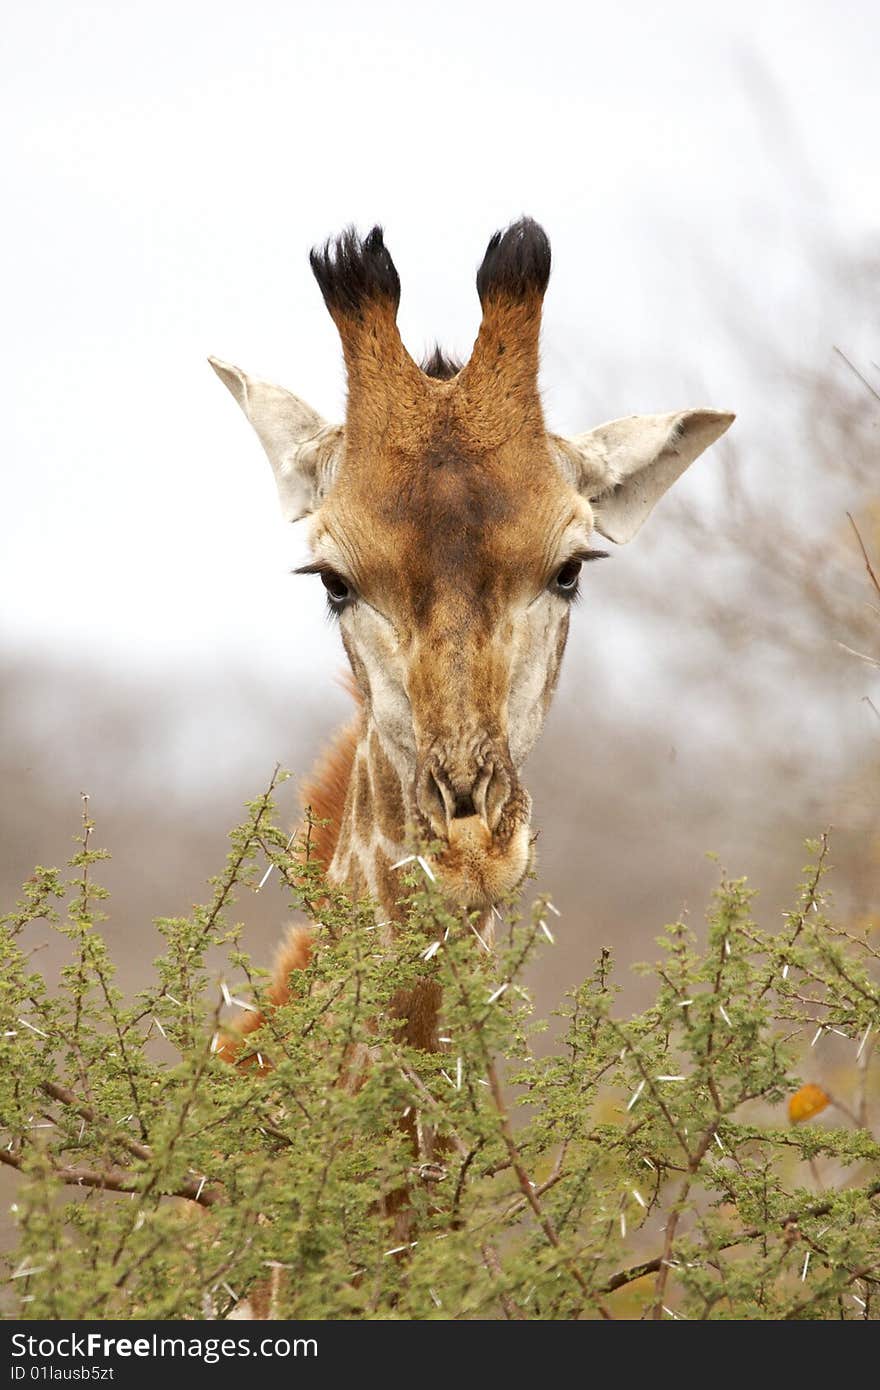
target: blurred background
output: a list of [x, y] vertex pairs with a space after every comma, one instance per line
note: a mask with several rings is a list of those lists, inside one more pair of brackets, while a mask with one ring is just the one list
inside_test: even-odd
[[[474, 273], [490, 233], [525, 211], [542, 221], [553, 241], [554, 269], [544, 317], [543, 388], [550, 427], [573, 433], [617, 415], [705, 404], [738, 412], [735, 428], [686, 475], [634, 543], [586, 574], [557, 701], [526, 778], [536, 799], [541, 880], [564, 914], [533, 982], [543, 1010], [585, 974], [602, 944], [626, 963], [652, 955], [655, 932], [685, 909], [698, 923], [721, 863], [754, 879], [765, 924], [790, 904], [810, 836], [830, 826], [840, 910], [863, 922], [880, 909], [880, 610], [847, 511], [880, 570], [877, 86], [880, 11], [870, 3], [620, 4], [409, 4], [147, 3], [31, 3], [7, 15], [3, 41], [4, 291], [0, 617], [0, 890], [8, 907], [35, 862], [58, 864], [73, 850], [84, 790], [113, 859], [103, 876], [113, 891], [109, 936], [128, 988], [145, 981], [158, 948], [151, 918], [186, 911], [224, 861], [226, 833], [279, 762], [302, 775], [348, 710], [341, 649], [315, 582], [288, 575], [304, 554], [301, 529], [280, 522], [269, 466], [248, 426], [205, 362], [209, 352], [290, 387], [332, 420], [344, 410], [339, 342], [308, 268], [307, 249], [352, 220], [364, 230], [380, 220], [402, 278], [401, 332], [414, 355], [435, 341], [466, 355], [479, 325]], [[286, 908], [269, 891], [241, 905], [253, 956], [267, 961]]]

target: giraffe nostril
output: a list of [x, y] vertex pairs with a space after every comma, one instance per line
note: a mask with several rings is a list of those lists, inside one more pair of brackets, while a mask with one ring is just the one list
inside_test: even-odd
[[475, 782], [470, 790], [464, 791], [454, 788], [443, 767], [435, 767], [427, 771], [423, 784], [424, 790], [423, 807], [437, 830], [444, 831], [453, 821], [483, 815], [483, 803], [480, 794], [480, 781]]
[[481, 789], [481, 812], [493, 833], [497, 827], [505, 805], [511, 792], [511, 779], [503, 765], [497, 764], [490, 767]]
[[447, 821], [446, 793], [434, 770], [429, 770], [423, 780], [424, 798], [422, 807], [436, 832], [441, 833]]
[[437, 763], [423, 768], [419, 781], [418, 803], [437, 836], [445, 837], [454, 822], [478, 817], [491, 833], [497, 827], [511, 789], [511, 780], [501, 762], [484, 762], [473, 775], [471, 785], [459, 774], [456, 786], [444, 765]]

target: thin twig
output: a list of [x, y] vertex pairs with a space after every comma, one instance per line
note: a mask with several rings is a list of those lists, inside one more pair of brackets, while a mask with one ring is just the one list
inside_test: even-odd
[[832, 345], [835, 353], [839, 356], [871, 394], [880, 402], [880, 394], [874, 387], [852, 362], [846, 354], [836, 345]]
[[851, 513], [847, 512], [848, 518], [855, 534], [863, 557], [868, 574], [876, 591], [880, 594], [880, 582], [873, 568], [864, 543], [855, 521]]

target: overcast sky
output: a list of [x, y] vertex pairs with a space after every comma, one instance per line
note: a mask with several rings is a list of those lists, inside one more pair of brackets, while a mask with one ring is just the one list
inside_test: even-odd
[[245, 421], [204, 361], [210, 352], [291, 387], [331, 419], [343, 409], [339, 343], [307, 265], [308, 247], [352, 220], [364, 229], [381, 220], [402, 280], [401, 331], [414, 354], [435, 339], [466, 353], [479, 323], [473, 275], [491, 231], [525, 211], [542, 220], [553, 242], [554, 270], [545, 319], [543, 386], [553, 426], [575, 431], [617, 414], [703, 403], [739, 411], [738, 430], [759, 441], [770, 411], [764, 387], [730, 348], [732, 318], [800, 343], [808, 365], [844, 334], [855, 352], [861, 326], [812, 321], [811, 249], [824, 241], [862, 251], [880, 223], [876, 101], [880, 11], [875, 3], [606, 4], [536, 3], [280, 3], [67, 3], [33, 0], [6, 13], [0, 86], [4, 132], [2, 505], [0, 640], [8, 655], [24, 647], [85, 654], [127, 668], [193, 659], [243, 663], [283, 680], [339, 668], [339, 651], [314, 584], [286, 576], [303, 543], [279, 518], [269, 468]]

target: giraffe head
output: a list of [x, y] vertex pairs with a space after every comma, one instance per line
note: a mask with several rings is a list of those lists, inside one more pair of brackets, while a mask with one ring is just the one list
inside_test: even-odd
[[313, 563], [305, 568], [322, 579], [363, 699], [367, 723], [400, 780], [406, 814], [414, 832], [441, 844], [435, 866], [450, 898], [469, 907], [485, 907], [518, 885], [530, 859], [530, 798], [520, 782], [521, 767], [541, 728], [555, 687], [582, 565], [596, 557], [594, 531], [619, 544], [634, 536], [654, 504], [695, 458], [727, 429], [734, 416], [705, 409], [617, 420], [568, 439], [547, 432], [537, 386], [541, 307], [550, 272], [550, 243], [536, 223], [524, 219], [492, 237], [476, 278], [483, 319], [469, 362], [458, 368], [438, 354], [420, 368], [404, 348], [396, 323], [400, 281], [378, 227], [362, 241], [351, 230], [312, 254], [312, 268], [341, 337], [349, 385], [345, 425], [329, 425], [297, 397], [213, 359], [212, 363], [253, 424], [272, 465], [284, 516], [291, 522], [309, 516]]

